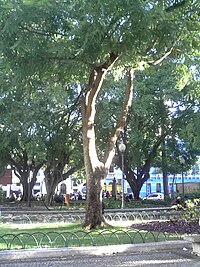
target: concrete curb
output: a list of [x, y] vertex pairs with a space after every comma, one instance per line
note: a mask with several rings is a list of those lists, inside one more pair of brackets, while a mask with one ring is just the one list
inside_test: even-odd
[[191, 242], [182, 240], [180, 241], [170, 241], [153, 243], [137, 244], [133, 244], [117, 245], [109, 246], [87, 247], [78, 247], [56, 248], [46, 248], [36, 249], [14, 250], [8, 250], [0, 251], [0, 257], [1, 261], [12, 260], [26, 259], [37, 258], [54, 258], [71, 256], [80, 255], [89, 255], [93, 256], [98, 255], [109, 255], [119, 253], [135, 253], [148, 251], [148, 252], [152, 251], [156, 251], [182, 249], [191, 249], [192, 247]]

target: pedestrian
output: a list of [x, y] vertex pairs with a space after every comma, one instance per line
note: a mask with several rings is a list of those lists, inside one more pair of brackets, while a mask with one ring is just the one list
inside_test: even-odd
[[105, 204], [103, 200], [102, 201], [102, 214], [104, 214], [105, 206]]
[[178, 210], [182, 209], [181, 200], [180, 202], [180, 198], [178, 195], [172, 202], [171, 204], [173, 209]]

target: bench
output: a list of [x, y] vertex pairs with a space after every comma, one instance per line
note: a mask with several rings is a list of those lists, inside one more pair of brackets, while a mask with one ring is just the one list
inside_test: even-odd
[[185, 236], [184, 239], [190, 242], [192, 242], [193, 255], [194, 254], [198, 256], [200, 256], [200, 235], [195, 235], [193, 236]]

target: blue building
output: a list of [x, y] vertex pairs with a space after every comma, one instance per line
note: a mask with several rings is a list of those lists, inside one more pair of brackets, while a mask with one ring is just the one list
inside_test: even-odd
[[[188, 183], [200, 183], [200, 163], [195, 166], [195, 171], [193, 167], [190, 171], [188, 171], [183, 173], [171, 175], [168, 175], [168, 182], [169, 194], [176, 191], [177, 184]], [[140, 193], [140, 197], [142, 198], [153, 192], [159, 192], [163, 193], [164, 192], [163, 183], [163, 178], [162, 173], [158, 173], [158, 169], [154, 168], [150, 168], [150, 176], [148, 180], [143, 185]], [[120, 169], [116, 168], [112, 168], [109, 173], [106, 179], [105, 185], [104, 186], [104, 190], [107, 191], [111, 192], [112, 190], [112, 183], [114, 178], [116, 179], [117, 183], [117, 191], [121, 193], [121, 187], [122, 173]], [[132, 193], [131, 189], [128, 183], [124, 179], [124, 193], [128, 194]]]

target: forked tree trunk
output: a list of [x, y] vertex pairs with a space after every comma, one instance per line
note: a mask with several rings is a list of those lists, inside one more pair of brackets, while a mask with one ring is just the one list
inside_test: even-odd
[[48, 177], [48, 179], [45, 178], [45, 182], [47, 195], [46, 194], [45, 201], [47, 205], [52, 205], [53, 198], [53, 194], [54, 195], [57, 184], [57, 181], [52, 177]]
[[[26, 201], [28, 200], [28, 196], [30, 196], [30, 198], [31, 200], [32, 196], [32, 190], [35, 184], [37, 179], [36, 179], [38, 171], [42, 167], [43, 163], [37, 164], [35, 167], [33, 163], [31, 166], [28, 166], [27, 160], [28, 158], [26, 152], [23, 156], [24, 161], [20, 162], [15, 161], [12, 159], [11, 161], [12, 167], [16, 176], [18, 177], [23, 188], [22, 201]], [[21, 166], [23, 166], [23, 169], [21, 169]], [[30, 191], [30, 195], [29, 194], [28, 191]], [[29, 183], [30, 181], [30, 185]]]
[[143, 178], [139, 177], [135, 178], [133, 173], [131, 173], [131, 171], [127, 173], [125, 173], [126, 175], [127, 182], [128, 182], [133, 193], [134, 197], [135, 200], [139, 200], [140, 198], [140, 192], [143, 184], [141, 179]]
[[144, 184], [150, 177], [150, 170], [151, 164], [154, 159], [156, 155], [157, 151], [158, 148], [165, 138], [165, 137], [167, 134], [167, 132], [165, 132], [161, 134], [161, 135], [157, 140], [153, 146], [152, 149], [149, 154], [147, 159], [145, 161], [144, 165], [141, 166], [140, 170], [135, 173], [135, 171], [126, 164], [126, 158], [129, 156], [125, 156], [125, 168], [124, 173], [125, 171], [126, 178], [130, 186], [132, 191], [134, 194], [134, 199], [139, 200], [140, 198], [140, 193], [141, 189]]
[[143, 172], [140, 172], [142, 173], [136, 175], [132, 169], [127, 167], [126, 166], [125, 171], [126, 178], [129, 184], [134, 195], [134, 199], [137, 200], [141, 199], [140, 198], [140, 192], [143, 185], [148, 179], [149, 175], [149, 168], [143, 168]]
[[108, 69], [113, 65], [117, 58], [117, 56], [111, 53], [109, 60], [105, 63], [94, 68], [90, 76], [89, 82], [84, 95], [82, 98], [82, 104], [81, 106], [82, 110], [83, 132], [83, 145], [86, 176], [87, 195], [86, 208], [85, 221], [83, 226], [88, 229], [96, 228], [97, 226], [101, 226], [105, 224], [105, 220], [102, 214], [102, 187], [110, 166], [113, 158], [115, 154], [115, 147], [117, 139], [121, 132], [122, 132], [125, 125], [127, 116], [132, 100], [132, 92], [133, 92], [131, 71], [127, 71], [127, 87], [125, 93], [124, 101], [118, 123], [117, 124], [107, 143], [105, 151], [104, 160], [101, 162], [98, 157], [96, 148], [94, 123], [96, 111], [95, 109], [97, 97], [102, 85], [105, 76]]
[[99, 161], [98, 156], [96, 151], [95, 136], [94, 122], [95, 116], [95, 110], [96, 98], [99, 91], [105, 75], [105, 71], [100, 70], [96, 78], [95, 73], [97, 71], [94, 71], [91, 76], [91, 83], [88, 87], [88, 91], [85, 98], [82, 99], [83, 131], [83, 145], [86, 176], [87, 199], [86, 204], [86, 211], [84, 227], [88, 229], [92, 229], [98, 226], [100, 226], [105, 223], [102, 213], [101, 183], [101, 181], [106, 177], [106, 172], [105, 165]]

